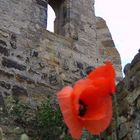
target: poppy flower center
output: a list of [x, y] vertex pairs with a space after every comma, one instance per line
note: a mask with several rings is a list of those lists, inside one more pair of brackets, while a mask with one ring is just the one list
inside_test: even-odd
[[83, 117], [85, 114], [87, 110], [87, 106], [83, 101], [79, 99], [79, 114], [77, 114], [81, 117]]

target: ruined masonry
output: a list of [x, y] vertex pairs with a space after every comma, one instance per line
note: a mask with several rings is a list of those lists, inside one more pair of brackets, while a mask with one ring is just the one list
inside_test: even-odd
[[[56, 103], [55, 96], [56, 91], [63, 87], [65, 85], [70, 85], [75, 81], [86, 76], [89, 71], [97, 66], [102, 64], [105, 60], [111, 60], [115, 67], [117, 75], [116, 81], [120, 81], [117, 87], [117, 92], [114, 104], [114, 116], [111, 127], [108, 131], [108, 136], [104, 139], [109, 140], [140, 140], [140, 64], [140, 50], [131, 63], [126, 65], [124, 71], [125, 77], [122, 81], [121, 64], [120, 57], [118, 52], [116, 49], [110, 33], [105, 21], [99, 17], [95, 17], [94, 6], [94, 0], [85, 0], [81, 1], [71, 0], [49, 0], [49, 2], [42, 0], [0, 0], [0, 127], [1, 129], [10, 136], [5, 140], [15, 140], [16, 135], [13, 135], [13, 126], [9, 123], [6, 127], [7, 121], [3, 124], [2, 123], [1, 111], [3, 111], [5, 106], [4, 97], [11, 95], [21, 100], [26, 103], [29, 103], [35, 107], [38, 104], [49, 97]], [[54, 27], [54, 34], [46, 30], [47, 16], [47, 3], [54, 9], [56, 16]], [[18, 130], [17, 134], [21, 134], [23, 132]]]
[[127, 64], [124, 69], [125, 77], [118, 85], [117, 88], [117, 96], [118, 106], [117, 104], [118, 111], [118, 115], [117, 119], [118, 123], [118, 127], [117, 131], [118, 135], [118, 139], [123, 140], [140, 140], [140, 48], [139, 51], [135, 56], [131, 63]]
[[[120, 81], [122, 77], [120, 55], [116, 49], [110, 33], [105, 21], [101, 18], [95, 16], [94, 7], [94, 0], [49, 0], [47, 3], [47, 0], [0, 0], [0, 105], [1, 111], [4, 107], [4, 102], [3, 98], [9, 95], [14, 96], [26, 102], [30, 102], [34, 106], [49, 97], [55, 100], [55, 92], [64, 86], [71, 84], [75, 81], [86, 76], [91, 69], [102, 64], [106, 60], [112, 61], [116, 70], [117, 76], [116, 80]], [[54, 9], [56, 16], [54, 24], [54, 34], [46, 30], [47, 16], [47, 6], [49, 4]]]
[[[1, 114], [5, 107], [4, 97], [11, 95], [18, 98], [26, 103], [29, 102], [33, 107], [45, 100], [45, 99], [50, 98], [52, 103], [57, 104], [55, 93], [65, 85], [70, 85], [77, 80], [85, 77], [90, 70], [98, 66], [103, 64], [104, 61], [109, 60], [113, 62], [117, 74], [116, 81], [118, 82], [122, 79], [121, 64], [120, 56], [116, 48], [108, 28], [104, 19], [95, 16], [94, 5], [94, 0], [20, 0], [0, 0], [0, 116]], [[116, 138], [123, 140], [139, 140], [140, 131], [139, 130], [139, 114], [137, 110], [139, 110], [139, 88], [135, 89], [139, 82], [137, 76], [140, 73], [133, 74], [140, 69], [134, 62], [132, 64], [125, 68], [126, 78], [118, 84], [118, 93], [124, 92], [117, 99], [119, 103], [114, 110], [118, 110], [121, 111], [114, 115], [113, 123], [119, 122], [119, 124], [111, 129], [109, 139], [111, 136], [113, 140], [117, 140]], [[46, 30], [47, 20], [47, 7], [48, 3], [52, 7], [56, 15], [56, 18], [54, 22], [54, 34]], [[7, 119], [2, 125], [1, 123], [3, 118], [0, 117], [0, 126], [4, 132], [4, 133], [9, 135], [7, 140], [15, 140], [15, 137], [12, 132], [15, 131], [14, 127], [7, 123]], [[21, 135], [21, 130], [17, 132]], [[126, 92], [121, 89], [126, 89]]]
[[47, 2], [44, 0], [1, 0], [0, 3], [0, 95], [5, 96], [11, 94], [14, 96], [18, 96], [28, 101], [29, 100], [33, 102], [41, 101], [49, 95], [54, 95], [55, 91], [59, 89], [64, 85], [71, 84], [75, 81], [85, 76], [90, 69], [102, 64], [106, 60], [111, 60], [116, 68], [117, 76], [117, 81], [122, 77], [120, 56], [111, 37], [111, 35], [105, 21], [101, 18], [95, 17], [94, 6], [94, 0], [85, 0], [81, 1], [69, 0], [50, 0], [49, 3], [54, 10], [56, 15], [55, 24], [55, 33], [52, 33], [46, 30], [47, 12]]

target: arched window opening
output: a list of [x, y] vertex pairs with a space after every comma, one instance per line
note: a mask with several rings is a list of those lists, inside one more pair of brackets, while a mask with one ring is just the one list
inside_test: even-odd
[[[50, 15], [49, 12], [49, 6], [50, 4], [51, 8], [53, 8], [55, 14], [55, 18], [53, 18], [54, 24], [53, 22], [54, 26], [53, 26], [54, 28], [54, 32], [57, 34], [66, 36], [65, 35], [65, 26], [67, 19], [66, 20], [67, 16], [66, 18], [67, 13], [66, 6], [67, 8], [66, 3], [67, 5], [66, 0], [48, 0], [48, 15], [49, 16], [50, 16], [51, 19], [52, 18], [51, 13]], [[49, 23], [49, 17], [48, 17], [48, 19], [48, 28], [50, 24], [51, 25], [53, 23]], [[50, 14], [51, 12], [52, 13], [51, 11]]]
[[48, 11], [47, 24], [47, 30], [53, 32], [54, 32], [54, 21], [56, 17], [55, 13], [51, 6], [48, 4]]

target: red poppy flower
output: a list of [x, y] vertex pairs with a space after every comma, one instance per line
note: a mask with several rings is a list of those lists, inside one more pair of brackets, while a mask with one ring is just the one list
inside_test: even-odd
[[57, 94], [58, 100], [62, 114], [63, 114], [64, 120], [69, 129], [71, 134], [73, 138], [78, 139], [80, 139], [82, 132], [82, 128], [86, 128], [91, 134], [98, 135], [102, 132], [109, 126], [112, 116], [112, 99], [111, 95], [115, 92], [115, 71], [111, 63], [112, 62], [106, 62], [106, 64], [97, 68], [90, 73], [89, 74], [85, 79], [82, 79], [76, 82], [73, 88], [69, 86], [65, 87], [59, 92]]

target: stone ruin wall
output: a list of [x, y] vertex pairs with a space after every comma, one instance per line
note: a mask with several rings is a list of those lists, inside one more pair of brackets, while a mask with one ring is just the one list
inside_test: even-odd
[[[49, 96], [53, 97], [56, 91], [65, 85], [70, 84], [86, 75], [91, 68], [102, 64], [104, 60], [109, 59], [112, 61], [116, 69], [117, 75], [118, 82], [122, 78], [120, 57], [118, 52], [115, 47], [113, 40], [105, 22], [102, 18], [95, 17], [94, 12], [94, 1], [89, 1], [85, 0], [81, 2], [79, 1], [50, 1], [49, 3], [54, 9], [57, 14], [57, 17], [55, 21], [55, 33], [51, 33], [45, 30], [46, 28], [47, 13], [46, 6], [46, 1], [40, 0], [1, 0], [0, 3], [0, 105], [1, 111], [4, 107], [4, 102], [3, 97], [10, 95], [15, 96], [25, 102], [29, 102], [35, 107], [37, 103], [41, 102]], [[111, 132], [111, 138], [114, 140], [139, 140], [140, 134], [140, 117], [139, 113], [140, 107], [140, 103], [139, 99], [140, 95], [140, 72], [140, 51], [134, 58], [131, 64], [126, 65], [125, 70], [124, 68], [125, 78], [117, 85], [117, 104], [114, 110], [117, 110], [114, 115], [116, 120], [114, 122], [115, 124]], [[59, 4], [59, 8], [55, 6]], [[116, 127], [116, 121], [117, 120], [117, 129]]]
[[101, 17], [96, 17], [96, 27], [97, 39], [96, 41], [99, 53], [100, 58], [102, 61], [102, 62], [106, 60], [111, 60], [115, 67], [116, 71], [116, 76], [117, 74], [116, 80], [119, 81], [122, 79], [121, 65], [120, 60], [120, 56], [118, 51], [116, 50], [114, 41], [113, 40], [110, 32], [104, 19], [100, 18]]
[[140, 49], [139, 51], [131, 62], [132, 63], [127, 64], [124, 69], [125, 76], [123, 80], [118, 84], [117, 89], [117, 100], [118, 104], [117, 107], [118, 113], [117, 117], [118, 125], [117, 130], [118, 138], [121, 140], [139, 140], [140, 138]]
[[36, 105], [49, 97], [56, 103], [55, 98], [55, 93], [65, 85], [70, 85], [77, 80], [86, 76], [91, 69], [102, 64], [106, 60], [111, 60], [115, 67], [117, 75], [116, 81], [120, 81], [122, 77], [120, 56], [115, 46], [109, 30], [103, 18], [95, 17], [94, 6], [94, 0], [72, 1], [68, 0], [48, 1], [56, 13], [55, 26], [55, 33], [52, 33], [46, 30], [47, 12], [47, 1], [43, 0], [1, 0], [0, 3], [0, 108], [4, 110], [4, 102], [3, 97], [12, 95], [26, 103], [29, 103], [36, 108]]
[[[54, 2], [50, 3], [52, 7], [58, 10], [57, 12], [58, 16], [55, 21], [55, 24], [58, 23], [57, 29], [56, 33], [51, 33], [45, 30], [46, 26], [46, 21], [47, 17], [46, 10], [46, 1], [40, 0], [26, 0], [22, 1], [12, 0], [0, 0], [0, 55], [0, 87], [2, 96], [6, 96], [10, 94], [17, 96], [24, 96], [29, 98], [23, 98], [28, 101], [32, 101], [35, 97], [38, 101], [42, 99], [49, 94], [54, 95], [55, 91], [59, 89], [64, 85], [71, 84], [75, 81], [87, 75], [87, 71], [92, 68], [102, 64], [105, 59], [109, 59], [112, 60], [116, 68], [118, 78], [122, 77], [121, 72], [121, 67], [120, 58], [119, 54], [114, 46], [110, 33], [105, 23], [102, 19], [95, 17], [94, 12], [94, 1], [89, 1], [93, 4], [90, 4], [86, 1], [81, 2], [79, 1], [65, 1], [65, 3], [61, 1], [58, 8], [56, 6]], [[60, 21], [64, 23], [60, 25]], [[63, 18], [61, 16], [63, 11]]]

